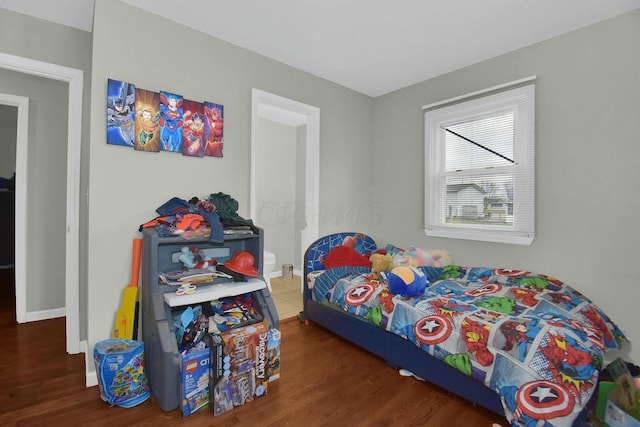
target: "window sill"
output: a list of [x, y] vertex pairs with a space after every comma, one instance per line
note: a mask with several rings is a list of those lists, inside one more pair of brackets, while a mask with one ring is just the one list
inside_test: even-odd
[[502, 243], [522, 245], [531, 245], [535, 237], [533, 233], [518, 232], [514, 231], [492, 230], [486, 230], [452, 227], [445, 227], [427, 226], [425, 229], [425, 236], [432, 237], [451, 238], [498, 243]]

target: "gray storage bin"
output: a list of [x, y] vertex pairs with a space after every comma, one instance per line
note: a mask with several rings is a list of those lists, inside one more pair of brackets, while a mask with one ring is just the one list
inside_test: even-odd
[[[172, 309], [165, 303], [164, 294], [168, 292], [175, 292], [175, 289], [158, 283], [158, 273], [179, 270], [182, 266], [174, 255], [184, 246], [206, 249], [217, 248], [228, 248], [231, 255], [240, 251], [248, 251], [254, 256], [259, 272], [259, 278], [264, 280], [262, 276], [263, 252], [263, 238], [262, 229], [259, 229], [259, 234], [247, 235], [226, 235], [223, 243], [217, 244], [205, 239], [196, 239], [186, 240], [179, 237], [160, 237], [153, 228], [143, 229], [142, 278], [142, 295], [141, 299], [142, 329], [141, 335], [145, 346], [145, 359], [148, 381], [152, 398], [163, 411], [172, 411], [180, 406], [181, 357], [179, 353], [172, 323]], [[278, 313], [265, 282], [265, 288], [253, 293], [257, 307], [274, 328], [278, 328]], [[222, 279], [215, 279], [217, 284]]]

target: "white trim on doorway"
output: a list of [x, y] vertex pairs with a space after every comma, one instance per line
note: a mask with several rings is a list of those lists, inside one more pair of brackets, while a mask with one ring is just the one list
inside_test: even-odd
[[258, 138], [258, 121], [260, 117], [292, 126], [306, 125], [305, 194], [305, 227], [301, 234], [301, 249], [303, 254], [307, 247], [318, 238], [319, 230], [319, 175], [320, 109], [316, 107], [253, 88], [252, 93], [252, 117], [251, 140], [250, 212], [251, 218], [257, 218], [256, 165], [256, 157]]
[[[75, 354], [80, 352], [79, 264], [79, 208], [82, 113], [83, 71], [76, 69], [8, 54], [0, 52], [0, 68], [60, 81], [67, 82], [69, 86], [67, 162], [66, 245], [65, 267], [66, 271], [65, 303], [66, 325], [66, 348], [68, 353]], [[31, 320], [26, 310], [26, 242], [27, 228], [26, 219], [19, 219], [21, 215], [16, 215], [16, 252], [15, 269], [16, 291], [16, 320], [21, 323], [39, 318], [43, 313], [35, 314]], [[24, 168], [24, 176], [16, 176], [16, 211], [23, 213], [27, 211], [26, 192], [26, 176], [27, 146], [28, 138], [21, 129], [21, 111], [28, 116], [28, 108], [19, 107], [18, 128], [18, 142], [16, 156], [17, 171]], [[28, 123], [28, 119], [22, 117], [22, 121]], [[51, 313], [59, 313], [58, 309]]]

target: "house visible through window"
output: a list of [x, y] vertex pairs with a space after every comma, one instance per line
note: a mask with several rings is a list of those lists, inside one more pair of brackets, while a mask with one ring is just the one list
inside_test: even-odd
[[535, 207], [534, 199], [535, 139], [534, 133], [535, 113], [535, 97], [534, 84], [527, 85], [490, 94], [426, 109], [425, 116], [425, 218], [426, 224], [425, 231], [428, 236], [446, 237], [509, 243], [530, 244], [534, 239]]

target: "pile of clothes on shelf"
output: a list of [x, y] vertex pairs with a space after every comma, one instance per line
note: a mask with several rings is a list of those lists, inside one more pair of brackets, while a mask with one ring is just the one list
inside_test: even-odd
[[210, 194], [205, 200], [194, 197], [187, 201], [177, 197], [173, 197], [156, 209], [158, 216], [140, 226], [139, 231], [145, 228], [154, 227], [160, 236], [171, 236], [180, 235], [186, 239], [204, 237], [215, 243], [224, 242], [224, 229], [248, 230], [255, 233], [257, 229], [252, 220], [243, 218], [238, 213], [238, 202], [228, 194], [219, 192]]

